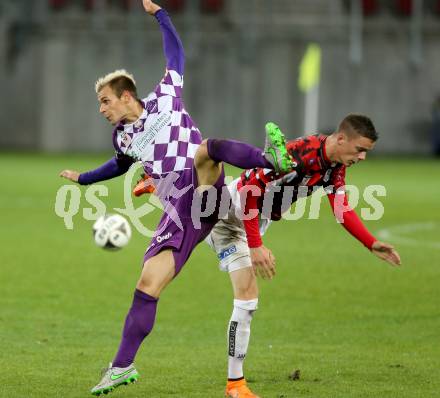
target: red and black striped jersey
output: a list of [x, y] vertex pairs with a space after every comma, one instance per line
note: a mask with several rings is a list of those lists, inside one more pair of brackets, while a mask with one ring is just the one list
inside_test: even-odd
[[[345, 175], [346, 167], [339, 163], [332, 163], [327, 156], [325, 150], [326, 135], [317, 134], [292, 140], [287, 143], [287, 149], [297, 165], [292, 172], [285, 174], [279, 174], [269, 169], [257, 169], [247, 170], [241, 174], [240, 186], [253, 185], [260, 188], [262, 195], [255, 197], [257, 207], [264, 216], [273, 220], [279, 220], [284, 212], [301, 196], [309, 196], [319, 187], [327, 188], [333, 192], [345, 185]], [[267, 210], [263, 204], [270, 194], [272, 208]], [[265, 214], [268, 210], [271, 214]], [[292, 188], [285, 189], [288, 186]]]
[[[343, 189], [345, 185], [345, 175], [346, 167], [339, 163], [333, 163], [328, 159], [325, 149], [327, 136], [321, 135], [312, 135], [287, 142], [288, 150], [297, 165], [292, 172], [285, 174], [277, 174], [273, 170], [259, 169], [248, 170], [243, 173], [238, 184], [238, 189], [251, 185], [259, 188], [261, 195], [257, 196], [252, 195], [253, 192], [248, 192], [246, 199], [245, 210], [246, 214], [251, 209], [259, 209], [259, 213], [265, 217], [274, 220], [279, 220], [282, 214], [290, 208], [291, 204], [297, 200], [299, 196], [308, 196], [313, 193], [316, 187], [324, 187], [326, 191], [335, 216], [347, 231], [371, 250], [372, 246], [376, 239], [367, 229], [360, 220], [355, 211], [349, 208], [347, 197]], [[262, 245], [261, 235], [259, 231], [258, 216], [243, 221], [249, 247], [253, 249]], [[343, 205], [344, 210], [341, 220], [337, 214]], [[336, 196], [340, 196], [341, 200], [336, 201]], [[269, 195], [274, 195], [266, 201]]]

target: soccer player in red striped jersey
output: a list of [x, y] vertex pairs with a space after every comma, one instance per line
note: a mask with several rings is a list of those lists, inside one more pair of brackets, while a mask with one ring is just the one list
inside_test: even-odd
[[[335, 132], [328, 136], [319, 134], [298, 138], [287, 143], [288, 152], [297, 164], [293, 171], [285, 174], [266, 169], [259, 168], [247, 170], [227, 186], [232, 200], [227, 217], [220, 219], [206, 239], [218, 256], [221, 270], [229, 272], [234, 292], [233, 310], [228, 327], [228, 378], [225, 396], [233, 398], [258, 398], [247, 386], [243, 371], [243, 364], [249, 344], [251, 320], [258, 305], [258, 288], [256, 276], [258, 274], [264, 278], [272, 278], [275, 274], [275, 258], [270, 250], [263, 245], [262, 236], [268, 228], [271, 222], [280, 220], [282, 216], [299, 197], [309, 196], [319, 187], [324, 187], [335, 216], [345, 229], [375, 255], [394, 266], [400, 265], [400, 256], [391, 245], [377, 240], [367, 229], [354, 211], [348, 207], [348, 200], [344, 190], [346, 169], [359, 162], [366, 159], [367, 153], [374, 148], [378, 136], [374, 126], [370, 119], [363, 115], [351, 114], [344, 118]], [[150, 178], [146, 176], [133, 191], [136, 195], [153, 191]]]
[[[367, 116], [352, 114], [344, 118], [335, 132], [328, 136], [318, 134], [299, 138], [288, 142], [287, 147], [290, 154], [297, 164], [294, 171], [287, 174], [280, 174], [268, 169], [254, 169], [243, 172], [241, 177], [230, 183], [228, 187], [232, 200], [232, 205], [226, 219], [220, 219], [206, 240], [216, 252], [220, 261], [220, 269], [229, 272], [234, 292], [233, 310], [228, 327], [228, 379], [226, 393], [227, 397], [242, 398], [258, 397], [248, 389], [244, 378], [243, 365], [249, 342], [251, 321], [258, 304], [258, 290], [256, 273], [265, 278], [272, 278], [275, 273], [275, 259], [271, 251], [263, 245], [262, 236], [271, 222], [280, 220], [282, 216], [299, 197], [311, 195], [318, 187], [324, 187], [336, 218], [344, 228], [376, 256], [395, 266], [400, 265], [400, 256], [391, 245], [377, 240], [367, 229], [354, 211], [349, 208], [346, 195], [344, 191], [346, 169], [366, 158], [368, 151], [372, 150], [378, 137], [372, 121]], [[247, 215], [244, 219], [238, 215]], [[241, 203], [245, 203], [244, 210]]]

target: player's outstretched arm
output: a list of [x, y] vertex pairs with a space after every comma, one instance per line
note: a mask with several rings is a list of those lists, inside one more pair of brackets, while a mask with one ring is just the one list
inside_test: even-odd
[[184, 70], [184, 51], [183, 46], [178, 34], [169, 17], [166, 11], [150, 0], [143, 0], [143, 6], [147, 13], [154, 15], [159, 23], [163, 38], [164, 53], [167, 61], [166, 65], [168, 70], [175, 70], [179, 75], [183, 76]]
[[[349, 208], [348, 203], [348, 199], [345, 194], [341, 195], [329, 194], [328, 197], [335, 216], [344, 228], [353, 236], [366, 246], [374, 255], [394, 266], [399, 266], [401, 263], [400, 257], [396, 250], [390, 245], [386, 243], [378, 241], [368, 230], [362, 222], [354, 210]], [[336, 197], [338, 197], [337, 204], [336, 201]]]
[[[272, 279], [275, 275], [275, 258], [271, 251], [264, 246], [259, 227], [259, 213], [257, 199], [264, 194], [267, 181], [263, 178], [258, 177], [255, 175], [248, 179], [246, 185], [239, 188], [241, 204], [244, 204], [244, 211], [243, 215], [247, 215], [242, 219], [247, 239], [253, 269], [255, 274], [260, 276], [265, 279]], [[252, 188], [250, 193], [244, 186]], [[249, 217], [253, 212], [255, 216]]]
[[400, 256], [393, 246], [387, 243], [379, 241], [375, 241], [372, 246], [371, 250], [373, 254], [374, 254], [381, 259], [387, 262], [393, 266], [401, 266], [401, 261]]
[[125, 156], [118, 157], [116, 156], [111, 159], [98, 168], [84, 173], [80, 173], [76, 171], [68, 170], [64, 170], [60, 173], [60, 177], [63, 177], [77, 183], [81, 185], [88, 185], [97, 182], [106, 180], [117, 177], [127, 172], [133, 161], [129, 158]]
[[[264, 279], [272, 279], [275, 275], [275, 258], [271, 251], [264, 246], [262, 240], [259, 228], [259, 216], [257, 211], [256, 216], [250, 219], [243, 219], [243, 223], [246, 234], [252, 265], [255, 275], [260, 276]], [[258, 210], [255, 196], [247, 196], [245, 208], [247, 213], [251, 210]]]

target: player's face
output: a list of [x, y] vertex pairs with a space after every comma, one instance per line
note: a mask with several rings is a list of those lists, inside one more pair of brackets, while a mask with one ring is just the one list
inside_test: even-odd
[[348, 167], [361, 161], [365, 160], [368, 152], [374, 148], [375, 144], [371, 139], [358, 135], [350, 136], [342, 132], [339, 138], [338, 136], [339, 162]]
[[126, 104], [122, 97], [118, 98], [111, 88], [110, 86], [105, 86], [98, 92], [98, 100], [100, 105], [99, 110], [102, 115], [112, 124], [115, 125], [123, 119], [126, 114]]

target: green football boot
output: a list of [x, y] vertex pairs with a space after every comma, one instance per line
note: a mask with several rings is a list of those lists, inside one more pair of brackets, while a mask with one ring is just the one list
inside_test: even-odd
[[91, 391], [92, 395], [99, 396], [102, 394], [108, 394], [118, 387], [122, 385], [128, 385], [129, 383], [133, 383], [137, 381], [139, 375], [133, 364], [125, 368], [112, 367], [112, 364], [110, 363], [108, 368], [103, 370], [103, 376], [99, 384], [94, 387]]
[[274, 166], [274, 170], [278, 173], [287, 173], [297, 166], [289, 154], [286, 147], [286, 141], [284, 135], [276, 124], [272, 122], [268, 122], [265, 127], [266, 131], [266, 140], [264, 150], [264, 155], [266, 159]]

